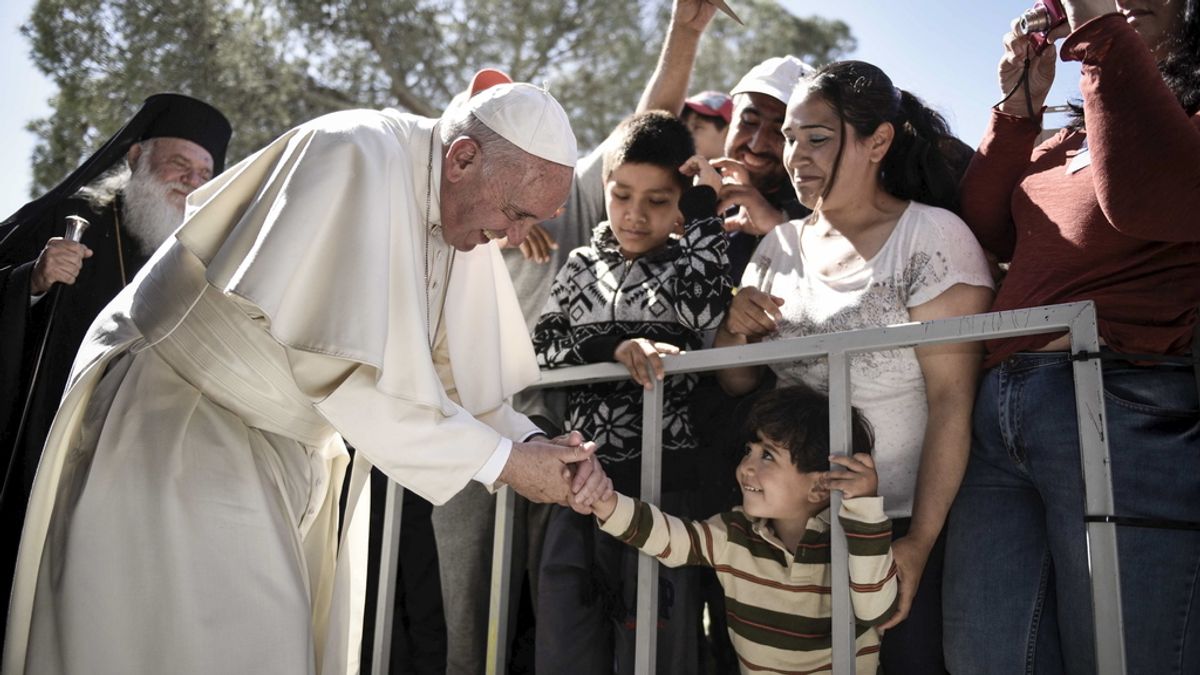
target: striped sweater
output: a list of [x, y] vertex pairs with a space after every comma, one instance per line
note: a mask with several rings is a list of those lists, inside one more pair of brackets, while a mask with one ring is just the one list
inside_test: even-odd
[[[832, 613], [829, 509], [811, 519], [795, 554], [787, 551], [766, 520], [749, 518], [740, 508], [700, 521], [688, 521], [664, 514], [653, 506], [618, 493], [617, 507], [601, 529], [670, 566], [705, 565], [714, 568], [724, 589], [730, 636], [744, 673], [814, 673], [830, 670]], [[876, 674], [880, 639], [875, 626], [887, 620], [896, 610], [899, 586], [891, 550], [891, 523], [885, 515], [880, 496], [845, 499], [839, 516], [848, 540], [852, 604], [856, 617], [857, 674]]]

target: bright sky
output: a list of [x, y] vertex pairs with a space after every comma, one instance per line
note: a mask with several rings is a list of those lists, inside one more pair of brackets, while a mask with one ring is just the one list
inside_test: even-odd
[[[858, 41], [858, 51], [851, 56], [883, 67], [898, 86], [917, 94], [945, 115], [958, 135], [972, 146], [980, 140], [987, 121], [989, 107], [1000, 98], [995, 76], [1001, 38], [1011, 20], [1032, 4], [1032, 0], [783, 0], [782, 4], [798, 16], [820, 15], [847, 21]], [[29, 44], [17, 31], [31, 12], [34, 0], [5, 0], [0, 3], [0, 63], [9, 64], [0, 70], [0, 91], [4, 92], [5, 103], [0, 108], [0, 147], [8, 147], [9, 159], [5, 180], [0, 181], [0, 219], [12, 213], [28, 199], [31, 181], [29, 165], [35, 137], [24, 129], [26, 123], [49, 112], [48, 98], [55, 92], [51, 84], [40, 75], [29, 60]], [[1048, 102], [1058, 104], [1077, 94], [1078, 65], [1059, 63], [1059, 75]], [[736, 10], [739, 0], [729, 0]]]
[[45, 116], [50, 110], [48, 99], [54, 92], [54, 86], [36, 70], [29, 58], [29, 43], [19, 32], [19, 27], [28, 17], [34, 4], [33, 0], [4, 0], [0, 5], [0, 63], [6, 64], [0, 71], [0, 91], [4, 92], [4, 101], [0, 108], [0, 147], [8, 148], [6, 168], [0, 181], [0, 219], [6, 218], [28, 200], [31, 183], [31, 158], [36, 137], [23, 129], [29, 121]]
[[[851, 58], [867, 61], [884, 69], [898, 87], [911, 91], [944, 115], [960, 138], [974, 147], [980, 141], [989, 118], [990, 107], [1002, 97], [997, 80], [997, 65], [1002, 51], [1001, 40], [1012, 20], [1033, 5], [1033, 0], [784, 0], [780, 3], [799, 17], [818, 15], [847, 22], [857, 40], [858, 48]], [[1065, 104], [1069, 98], [1078, 98], [1079, 64], [1059, 61], [1055, 84], [1047, 100], [1050, 105]], [[1051, 116], [1047, 122], [1060, 125], [1064, 118]]]

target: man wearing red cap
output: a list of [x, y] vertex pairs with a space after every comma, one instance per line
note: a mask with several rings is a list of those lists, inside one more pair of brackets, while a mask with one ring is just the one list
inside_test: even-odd
[[[366, 479], [371, 466], [436, 504], [447, 500], [472, 480], [491, 486], [504, 482], [532, 500], [586, 506], [602, 491], [591, 453], [579, 434], [551, 443], [506, 400], [537, 377], [536, 361], [494, 239], [521, 240], [534, 222], [553, 216], [567, 195], [576, 149], [563, 108], [540, 88], [521, 83], [472, 88], [472, 96], [437, 120], [391, 111], [356, 110], [327, 115], [293, 129], [191, 195], [187, 220], [132, 285], [110, 304], [84, 341], [36, 478], [21, 541], [3, 672], [222, 673], [357, 673], [366, 552]], [[358, 450], [348, 480], [344, 522], [339, 523], [339, 504], [348, 458], [343, 439]]]
[[[231, 129], [226, 117], [207, 103], [179, 94], [158, 94], [147, 99], [138, 113], [97, 152], [49, 193], [26, 205], [0, 225], [0, 325], [6, 326], [0, 344], [0, 463], [4, 478], [0, 502], [1, 547], [0, 578], [10, 580], [25, 506], [46, 435], [58, 407], [75, 353], [89, 325], [106, 304], [131, 280], [151, 254], [182, 221], [186, 196], [221, 170]], [[80, 216], [90, 223], [79, 243], [62, 237], [68, 216]], [[3, 591], [4, 607], [10, 594]]]

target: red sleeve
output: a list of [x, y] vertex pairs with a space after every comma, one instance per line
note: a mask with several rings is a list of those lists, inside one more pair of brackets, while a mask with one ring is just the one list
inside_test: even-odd
[[993, 111], [987, 130], [981, 143], [970, 163], [960, 185], [962, 217], [985, 249], [1004, 261], [1011, 259], [1015, 241], [1015, 233], [1011, 209], [1012, 196], [1030, 162], [1032, 151], [1040, 130], [1039, 121]]
[[1109, 14], [1083, 24], [1062, 44], [1062, 59], [1083, 62], [1080, 89], [1083, 97], [1092, 170], [1098, 202], [1108, 221], [1123, 234], [1145, 240], [1187, 242], [1200, 240], [1200, 221], [1194, 217], [1200, 210], [1200, 114], [1190, 119], [1174, 95], [1165, 84], [1152, 56], [1137, 33], [1117, 14]]

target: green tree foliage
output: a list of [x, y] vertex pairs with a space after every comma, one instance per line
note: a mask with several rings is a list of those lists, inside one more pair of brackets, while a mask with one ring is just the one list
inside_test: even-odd
[[702, 41], [691, 83], [691, 91], [710, 89], [728, 91], [750, 67], [770, 57], [791, 54], [817, 68], [854, 50], [856, 43], [844, 22], [815, 17], [801, 18], [793, 15], [771, 0], [739, 0], [731, 4], [746, 25], [740, 25], [719, 15], [708, 28]]
[[[110, 0], [39, 0], [22, 32], [30, 40], [34, 62], [57, 86], [52, 116], [32, 121], [29, 126], [41, 139], [33, 155], [35, 194], [53, 185], [131, 116], [145, 96], [162, 91], [184, 92], [213, 103], [230, 117], [235, 130], [229, 157], [232, 162], [257, 149], [291, 126], [322, 113], [353, 107], [392, 107], [435, 116], [481, 66], [500, 67], [518, 79], [547, 84], [570, 114], [582, 147], [593, 147], [633, 107], [654, 66], [670, 11], [670, 0]], [[702, 42], [693, 88], [729, 89], [750, 66], [768, 56], [791, 52], [817, 65], [852, 50], [855, 44], [845, 23], [794, 17], [769, 0], [736, 0], [733, 5], [748, 25], [741, 27], [719, 14]]]

